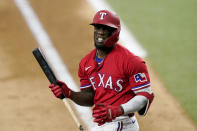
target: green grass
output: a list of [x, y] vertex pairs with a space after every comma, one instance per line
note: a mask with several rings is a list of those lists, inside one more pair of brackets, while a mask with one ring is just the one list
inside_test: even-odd
[[191, 119], [197, 124], [197, 83], [197, 14], [197, 1], [195, 0], [141, 0], [107, 0], [108, 2], [113, 8], [119, 14], [121, 18], [136, 38], [148, 52], [148, 57], [151, 61], [155, 70], [156, 70], [164, 82], [169, 91], [179, 100], [183, 107], [188, 113]]

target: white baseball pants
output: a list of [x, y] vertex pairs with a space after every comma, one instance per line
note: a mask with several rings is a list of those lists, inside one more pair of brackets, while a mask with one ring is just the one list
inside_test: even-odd
[[139, 131], [139, 126], [137, 120], [135, 116], [130, 117], [126, 116], [121, 116], [119, 117], [118, 117], [114, 120], [112, 122], [108, 122], [101, 126], [98, 126], [96, 123], [95, 125], [92, 129], [91, 131]]

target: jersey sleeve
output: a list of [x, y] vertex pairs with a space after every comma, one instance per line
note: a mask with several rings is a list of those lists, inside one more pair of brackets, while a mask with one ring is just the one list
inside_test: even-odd
[[137, 57], [136, 59], [129, 61], [127, 69], [128, 69], [129, 82], [129, 86], [130, 88], [136, 95], [140, 95], [145, 96], [148, 100], [147, 104], [139, 111], [137, 112], [141, 115], [146, 115], [147, 112], [153, 100], [154, 96], [153, 92], [151, 90], [151, 85], [149, 75], [147, 68], [147, 67], [144, 61]]
[[91, 84], [89, 80], [87, 75], [86, 75], [83, 62], [80, 62], [79, 66], [78, 75], [80, 79], [80, 88], [81, 90], [89, 88], [91, 88]]
[[129, 77], [129, 84], [132, 91], [133, 91], [136, 95], [138, 91], [146, 88], [150, 87], [150, 85], [151, 85], [149, 76], [148, 71], [146, 65], [144, 61], [138, 58], [137, 58], [133, 60], [131, 60], [128, 62], [128, 66], [127, 69], [128, 69], [127, 73]]

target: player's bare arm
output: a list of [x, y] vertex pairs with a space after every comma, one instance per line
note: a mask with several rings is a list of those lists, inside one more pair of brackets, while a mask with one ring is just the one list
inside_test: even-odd
[[84, 106], [93, 106], [94, 102], [94, 92], [92, 88], [88, 88], [86, 89], [81, 90], [83, 91], [78, 92], [74, 92], [73, 90], [72, 94], [73, 95], [69, 98], [79, 105]]

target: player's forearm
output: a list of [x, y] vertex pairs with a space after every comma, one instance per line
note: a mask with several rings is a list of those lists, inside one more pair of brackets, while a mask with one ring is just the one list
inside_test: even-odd
[[143, 108], [146, 104], [147, 104], [148, 100], [145, 96], [138, 95], [136, 96], [126, 103], [121, 105], [122, 108], [124, 112], [124, 115], [128, 115], [127, 114], [136, 112]]
[[94, 102], [94, 95], [92, 93], [88, 92], [72, 92], [72, 95], [70, 99], [72, 100], [77, 104], [83, 106], [93, 106]]

